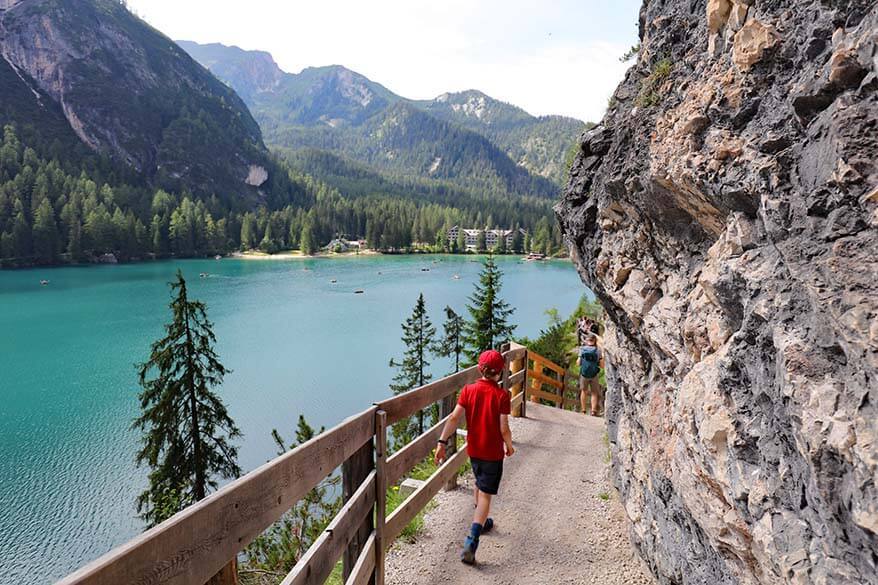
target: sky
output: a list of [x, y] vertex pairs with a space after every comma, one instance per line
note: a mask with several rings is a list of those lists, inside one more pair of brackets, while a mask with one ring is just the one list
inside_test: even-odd
[[172, 39], [219, 43], [270, 52], [283, 70], [296, 74], [305, 67], [338, 64], [360, 73], [409, 99], [429, 99], [450, 91], [478, 89], [495, 98], [520, 106], [534, 115], [562, 114], [593, 122], [602, 118], [607, 101], [628, 67], [618, 60], [637, 39], [637, 16], [641, 0], [357, 0], [128, 0], [129, 8]]

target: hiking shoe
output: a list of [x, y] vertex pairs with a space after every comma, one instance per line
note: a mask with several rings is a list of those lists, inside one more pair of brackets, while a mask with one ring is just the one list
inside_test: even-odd
[[494, 526], [494, 522], [492, 518], [488, 517], [483, 525], [482, 534], [488, 533], [487, 532], [491, 531]]
[[467, 536], [464, 543], [463, 549], [461, 553], [461, 561], [466, 564], [471, 565], [475, 564], [475, 555], [478, 545], [478, 541], [473, 539], [471, 536]]

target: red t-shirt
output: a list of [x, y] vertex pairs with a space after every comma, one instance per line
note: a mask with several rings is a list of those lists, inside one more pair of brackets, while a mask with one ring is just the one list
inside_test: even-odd
[[503, 460], [505, 453], [504, 442], [500, 428], [500, 414], [509, 415], [511, 409], [509, 392], [500, 388], [496, 382], [484, 379], [480, 379], [474, 383], [466, 386], [462, 389], [458, 402], [465, 410], [467, 426], [467, 452], [470, 457], [490, 461], [496, 461]]

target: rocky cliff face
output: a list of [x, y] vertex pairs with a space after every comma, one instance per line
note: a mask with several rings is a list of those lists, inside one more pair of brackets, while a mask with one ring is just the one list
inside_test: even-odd
[[582, 278], [597, 294], [608, 312], [607, 352], [611, 357], [607, 411], [615, 480], [631, 522], [631, 536], [662, 584], [804, 583], [843, 585], [878, 583], [878, 232], [878, 9], [874, 2], [857, 0], [647, 0], [641, 11], [642, 48], [601, 125], [584, 135], [564, 199], [556, 209]]
[[[30, 88], [36, 101], [47, 95], [61, 110], [74, 133], [92, 149], [115, 158], [167, 188], [179, 190], [185, 188], [199, 194], [254, 195], [252, 182], [248, 183], [251, 165], [268, 167], [267, 155], [258, 126], [240, 98], [191, 58], [172, 41], [131, 14], [118, 0], [0, 0], [0, 56]], [[23, 123], [14, 110], [6, 122]], [[47, 143], [54, 138], [49, 130], [41, 128]]]

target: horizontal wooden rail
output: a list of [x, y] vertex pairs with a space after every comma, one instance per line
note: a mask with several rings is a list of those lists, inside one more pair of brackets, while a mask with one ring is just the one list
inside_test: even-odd
[[477, 367], [471, 367], [421, 387], [380, 402], [375, 405], [387, 413], [387, 425], [392, 424], [410, 416], [441, 400], [448, 395], [479, 378], [479, 373]]
[[328, 578], [345, 549], [363, 521], [372, 511], [376, 496], [376, 472], [372, 471], [350, 499], [344, 505], [335, 517], [283, 581], [280, 585], [321, 585]]
[[511, 387], [524, 381], [526, 374], [526, 370], [522, 370], [514, 374], [510, 375], [507, 381], [507, 385], [511, 388]]
[[376, 408], [370, 408], [258, 468], [82, 568], [60, 581], [58, 585], [117, 585], [123, 583], [175, 585], [202, 585], [210, 579], [256, 537], [278, 519], [309, 491], [373, 437]]
[[449, 417], [445, 417], [435, 425], [388, 458], [386, 472], [388, 485], [394, 485], [411, 469], [430, 454], [435, 446], [443, 428]]
[[528, 392], [531, 397], [539, 398], [551, 401], [555, 403], [556, 405], [560, 405], [563, 401], [563, 397], [561, 395], [543, 391], [539, 389], [531, 388]]
[[564, 385], [562, 380], [558, 380], [545, 375], [537, 371], [529, 370], [527, 375], [532, 379], [540, 382], [554, 387], [558, 389], [563, 389]]
[[390, 544], [438, 492], [451, 475], [458, 473], [459, 469], [464, 462], [467, 456], [465, 449], [461, 449], [451, 457], [420, 487], [416, 490], [401, 504], [394, 511], [387, 519], [386, 526], [386, 543]]
[[538, 364], [559, 374], [563, 374], [565, 370], [561, 366], [539, 354], [531, 350], [527, 350], [527, 358], [537, 364]]
[[376, 565], [376, 552], [375, 533], [373, 532], [366, 541], [365, 545], [354, 566], [351, 574], [345, 582], [345, 585], [365, 585], [371, 581]]

